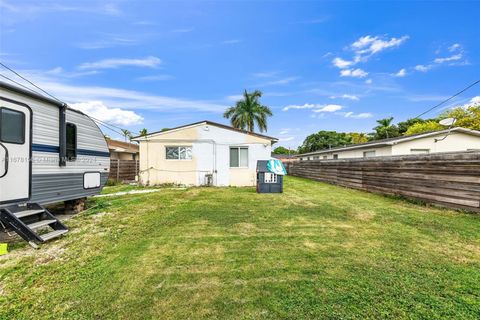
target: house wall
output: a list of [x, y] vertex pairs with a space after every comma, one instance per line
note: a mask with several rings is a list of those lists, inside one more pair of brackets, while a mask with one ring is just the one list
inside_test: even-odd
[[[206, 183], [206, 174], [213, 174], [213, 185], [218, 186], [253, 186], [256, 182], [256, 160], [270, 160], [271, 144], [269, 140], [210, 125], [197, 125], [192, 127], [150, 136], [147, 141], [140, 141], [140, 153], [141, 157], [140, 164], [140, 178], [142, 182], [151, 184], [174, 183], [189, 185], [202, 185]], [[229, 155], [231, 146], [249, 147], [249, 159], [247, 168], [230, 168], [230, 160]], [[166, 146], [192, 146], [192, 160], [166, 160]]]
[[[373, 147], [360, 149], [342, 151], [330, 152], [317, 155], [313, 155], [307, 156], [313, 161], [315, 156], [318, 156], [319, 158], [315, 160], [323, 160], [323, 156], [327, 156], [328, 161], [332, 159], [334, 154], [338, 154], [338, 159], [355, 158], [362, 158], [364, 153], [370, 151], [375, 151], [376, 156], [387, 156], [392, 154], [392, 146], [384, 146], [386, 147], [371, 148]], [[302, 160], [306, 160], [306, 157], [302, 157]]]
[[138, 160], [138, 156], [134, 159], [134, 155], [135, 154], [122, 152], [110, 151], [110, 159], [114, 160]]
[[443, 134], [422, 138], [417, 138], [413, 140], [399, 143], [391, 146], [363, 148], [352, 150], [338, 151], [306, 156], [301, 157], [303, 161], [308, 157], [312, 160], [323, 160], [323, 156], [327, 156], [327, 159], [333, 159], [333, 154], [338, 154], [338, 159], [357, 158], [362, 158], [364, 153], [370, 151], [375, 151], [375, 156], [404, 155], [414, 154], [416, 153], [415, 149], [427, 150], [431, 153], [464, 151], [476, 149], [480, 149], [480, 137], [460, 132], [451, 132], [444, 140], [435, 142], [435, 139], [441, 139], [446, 136]]
[[392, 146], [392, 154], [397, 155], [412, 154], [411, 149], [429, 149], [429, 153], [444, 152], [466, 151], [473, 149], [480, 149], [480, 137], [458, 132], [453, 132], [447, 136], [444, 140], [435, 142], [435, 139], [442, 139], [445, 135], [445, 134], [417, 139]]

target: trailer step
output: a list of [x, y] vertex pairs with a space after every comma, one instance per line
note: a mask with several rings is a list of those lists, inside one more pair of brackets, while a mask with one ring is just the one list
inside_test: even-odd
[[37, 210], [27, 210], [16, 212], [14, 214], [17, 218], [21, 218], [34, 215], [37, 214], [43, 213], [44, 211], [43, 209], [39, 209]]
[[68, 232], [68, 230], [56, 230], [42, 235], [40, 236], [43, 241], [47, 241], [60, 236]]
[[29, 224], [26, 226], [33, 230], [42, 227], [49, 225], [56, 222], [58, 220], [52, 219], [49, 219], [45, 220], [41, 220], [37, 222]]
[[[13, 205], [8, 207], [0, 208], [0, 221], [5, 228], [5, 229], [14, 231], [33, 247], [38, 249], [38, 245], [51, 239], [56, 238], [68, 232], [68, 228], [57, 218], [46, 209], [39, 204], [35, 203], [30, 203], [25, 206], [21, 206]], [[36, 230], [43, 227], [50, 228], [50, 232], [41, 234]]]

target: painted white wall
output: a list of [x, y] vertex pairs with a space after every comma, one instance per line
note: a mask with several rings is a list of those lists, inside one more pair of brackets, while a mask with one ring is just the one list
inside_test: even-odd
[[334, 152], [326, 152], [302, 157], [302, 160], [317, 160], [313, 158], [317, 156], [319, 160], [323, 160], [324, 155], [329, 160], [333, 159], [333, 154], [338, 154], [338, 159], [353, 158], [361, 158], [364, 156], [364, 152], [375, 151], [375, 156], [407, 155], [416, 153], [414, 149], [425, 149], [429, 150], [429, 153], [448, 152], [456, 152], [472, 150], [476, 149], [480, 150], [480, 137], [475, 135], [459, 132], [451, 132], [444, 140], [435, 142], [435, 139], [441, 139], [447, 135], [442, 134], [421, 138], [416, 138], [412, 140], [397, 143], [391, 146], [375, 147], [368, 147], [351, 150], [347, 150], [343, 151], [339, 150]]
[[[195, 126], [152, 135], [145, 141], [140, 139], [140, 159], [141, 180], [144, 184], [147, 178], [151, 185], [172, 182], [183, 184], [203, 185], [206, 181], [206, 174], [213, 174], [213, 185], [218, 186], [253, 186], [256, 182], [256, 164], [258, 160], [268, 160], [271, 156], [271, 141], [268, 139], [243, 133], [212, 125], [200, 124]], [[165, 161], [165, 146], [188, 145], [192, 146], [192, 160], [172, 161]], [[230, 168], [230, 147], [248, 147], [249, 153], [248, 168]], [[148, 142], [148, 158], [146, 155]], [[152, 169], [154, 165], [158, 166]]]
[[[443, 152], [448, 152], [465, 151], [475, 149], [480, 149], [480, 137], [459, 132], [452, 132], [447, 136], [444, 134], [431, 137], [420, 138], [392, 146], [392, 155], [397, 155], [412, 154], [411, 149], [429, 149], [430, 153]], [[441, 141], [435, 142], [435, 139], [441, 139], [446, 136], [446, 138]]]

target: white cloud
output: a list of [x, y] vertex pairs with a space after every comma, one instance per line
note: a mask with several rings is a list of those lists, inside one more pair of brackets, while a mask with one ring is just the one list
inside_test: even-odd
[[472, 98], [471, 98], [469, 102], [465, 104], [458, 106], [459, 107], [466, 108], [474, 106], [476, 106], [480, 105], [480, 96], [476, 96]]
[[71, 84], [65, 79], [56, 75], [48, 74], [42, 70], [18, 70], [19, 73], [30, 79], [35, 83], [58, 98], [69, 103], [76, 103], [88, 101], [101, 101], [110, 108], [128, 109], [132, 110], [137, 109], [174, 112], [183, 111], [222, 112], [229, 106], [226, 104], [208, 100], [199, 100], [159, 95], [138, 91], [115, 88], [111, 87], [93, 86], [86, 86]]
[[285, 138], [280, 138], [279, 141], [281, 141], [285, 142], [294, 140], [294, 137], [283, 137]]
[[164, 81], [174, 79], [174, 77], [170, 75], [166, 74], [161, 74], [157, 75], [154, 75], [139, 77], [135, 80], [142, 81]]
[[449, 57], [439, 58], [437, 58], [434, 61], [434, 62], [439, 64], [447, 62], [457, 61], [461, 59], [462, 59], [462, 54], [456, 54]]
[[290, 129], [282, 129], [279, 133], [280, 135], [284, 135], [289, 133], [290, 131]]
[[315, 108], [320, 105], [312, 104], [305, 104], [303, 105], [289, 105], [285, 107], [281, 110], [286, 111], [293, 109], [311, 109]]
[[460, 49], [461, 49], [461, 45], [457, 43], [456, 43], [452, 45], [447, 49], [451, 52], [454, 52]]
[[181, 28], [172, 30], [173, 33], [188, 33], [194, 31], [194, 28], [192, 27], [188, 28]]
[[83, 70], [92, 69], [110, 69], [122, 67], [126, 66], [145, 67], [152, 68], [156, 67], [161, 64], [161, 61], [158, 57], [150, 56], [142, 59], [133, 59], [117, 58], [105, 59], [94, 62], [84, 63], [79, 66], [79, 69]]
[[395, 75], [397, 77], [405, 77], [407, 74], [406, 69], [404, 68], [400, 69]]
[[130, 46], [138, 44], [140, 39], [137, 37], [128, 36], [120, 35], [108, 34], [104, 36], [104, 39], [92, 40], [81, 42], [74, 44], [76, 47], [87, 50], [109, 48], [123, 46]]
[[291, 105], [287, 106], [282, 109], [283, 111], [287, 111], [293, 109], [313, 109], [313, 112], [317, 113], [330, 112], [334, 112], [342, 109], [343, 107], [339, 105], [330, 104], [326, 105], [318, 104], [307, 104], [309, 103], [302, 105]]
[[318, 113], [321, 112], [333, 112], [341, 110], [343, 107], [339, 105], [331, 104], [327, 105], [326, 105], [317, 109], [315, 109], [312, 111]]
[[372, 55], [380, 52], [386, 49], [400, 46], [403, 43], [410, 37], [406, 35], [399, 38], [394, 37], [389, 39], [390, 40], [385, 40], [378, 36], [373, 37], [369, 35], [360, 38], [351, 45], [352, 49], [359, 55]]
[[352, 61], [348, 61], [338, 57], [337, 57], [332, 60], [333, 65], [337, 67], [338, 68], [343, 69], [348, 67], [354, 64], [354, 62]]
[[367, 76], [368, 74], [368, 72], [366, 72], [363, 70], [359, 68], [355, 69], [345, 69], [340, 71], [340, 75], [343, 77], [353, 77], [362, 78]]
[[354, 101], [358, 101], [361, 99], [358, 96], [349, 94], [344, 94], [340, 96], [330, 96], [331, 100], [332, 99], [340, 98]]
[[470, 103], [479, 104], [480, 104], [480, 96], [477, 96], [473, 97], [470, 101]]
[[373, 80], [372, 79], [368, 79], [364, 81], [366, 82], [364, 83], [368, 84], [372, 84]]
[[373, 114], [371, 113], [366, 112], [362, 113], [355, 114], [354, 112], [348, 112], [344, 114], [344, 117], [349, 118], [351, 118], [364, 119], [373, 117]]
[[[342, 69], [349, 68], [361, 62], [366, 62], [371, 56], [381, 52], [389, 48], [394, 48], [398, 47], [406, 41], [410, 37], [406, 35], [399, 38], [393, 37], [389, 39], [385, 39], [385, 37], [379, 36], [373, 36], [367, 35], [360, 38], [351, 44], [349, 48], [355, 53], [354, 57], [350, 60], [346, 60], [342, 58], [337, 57], [332, 60], [332, 64], [336, 67]], [[340, 74], [343, 76], [351, 76], [348, 71]]]
[[232, 39], [228, 40], [222, 41], [222, 44], [236, 44], [242, 42], [242, 40], [238, 39]]
[[421, 72], [425, 72], [431, 69], [433, 67], [430, 65], [423, 65], [419, 64], [421, 65], [417, 65], [413, 68], [416, 70]]
[[258, 86], [262, 86], [279, 85], [285, 85], [297, 80], [301, 78], [296, 76], [294, 77], [288, 77], [276, 80], [271, 81], [260, 85]]
[[244, 98], [244, 96], [242, 95], [229, 95], [231, 96], [227, 96], [227, 100], [234, 101], [235, 101], [235, 102], [240, 100]]
[[262, 72], [254, 73], [253, 75], [254, 77], [263, 78], [270, 78], [275, 76], [279, 73], [276, 71], [273, 71], [269, 72]]
[[105, 105], [102, 101], [89, 101], [87, 102], [75, 103], [70, 105], [71, 108], [81, 111], [86, 114], [92, 117], [105, 122], [124, 126], [128, 126], [132, 125], [141, 124], [143, 121], [143, 117], [132, 111], [127, 110], [123, 110], [119, 108], [110, 108]]

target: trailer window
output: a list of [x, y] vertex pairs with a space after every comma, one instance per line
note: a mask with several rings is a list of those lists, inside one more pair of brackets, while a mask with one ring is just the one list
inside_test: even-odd
[[66, 155], [67, 161], [75, 161], [75, 160], [77, 156], [77, 129], [75, 125], [71, 123], [67, 123], [66, 126]]
[[16, 144], [25, 144], [25, 114], [21, 112], [14, 110], [6, 108], [0, 108], [0, 141], [2, 142]]

